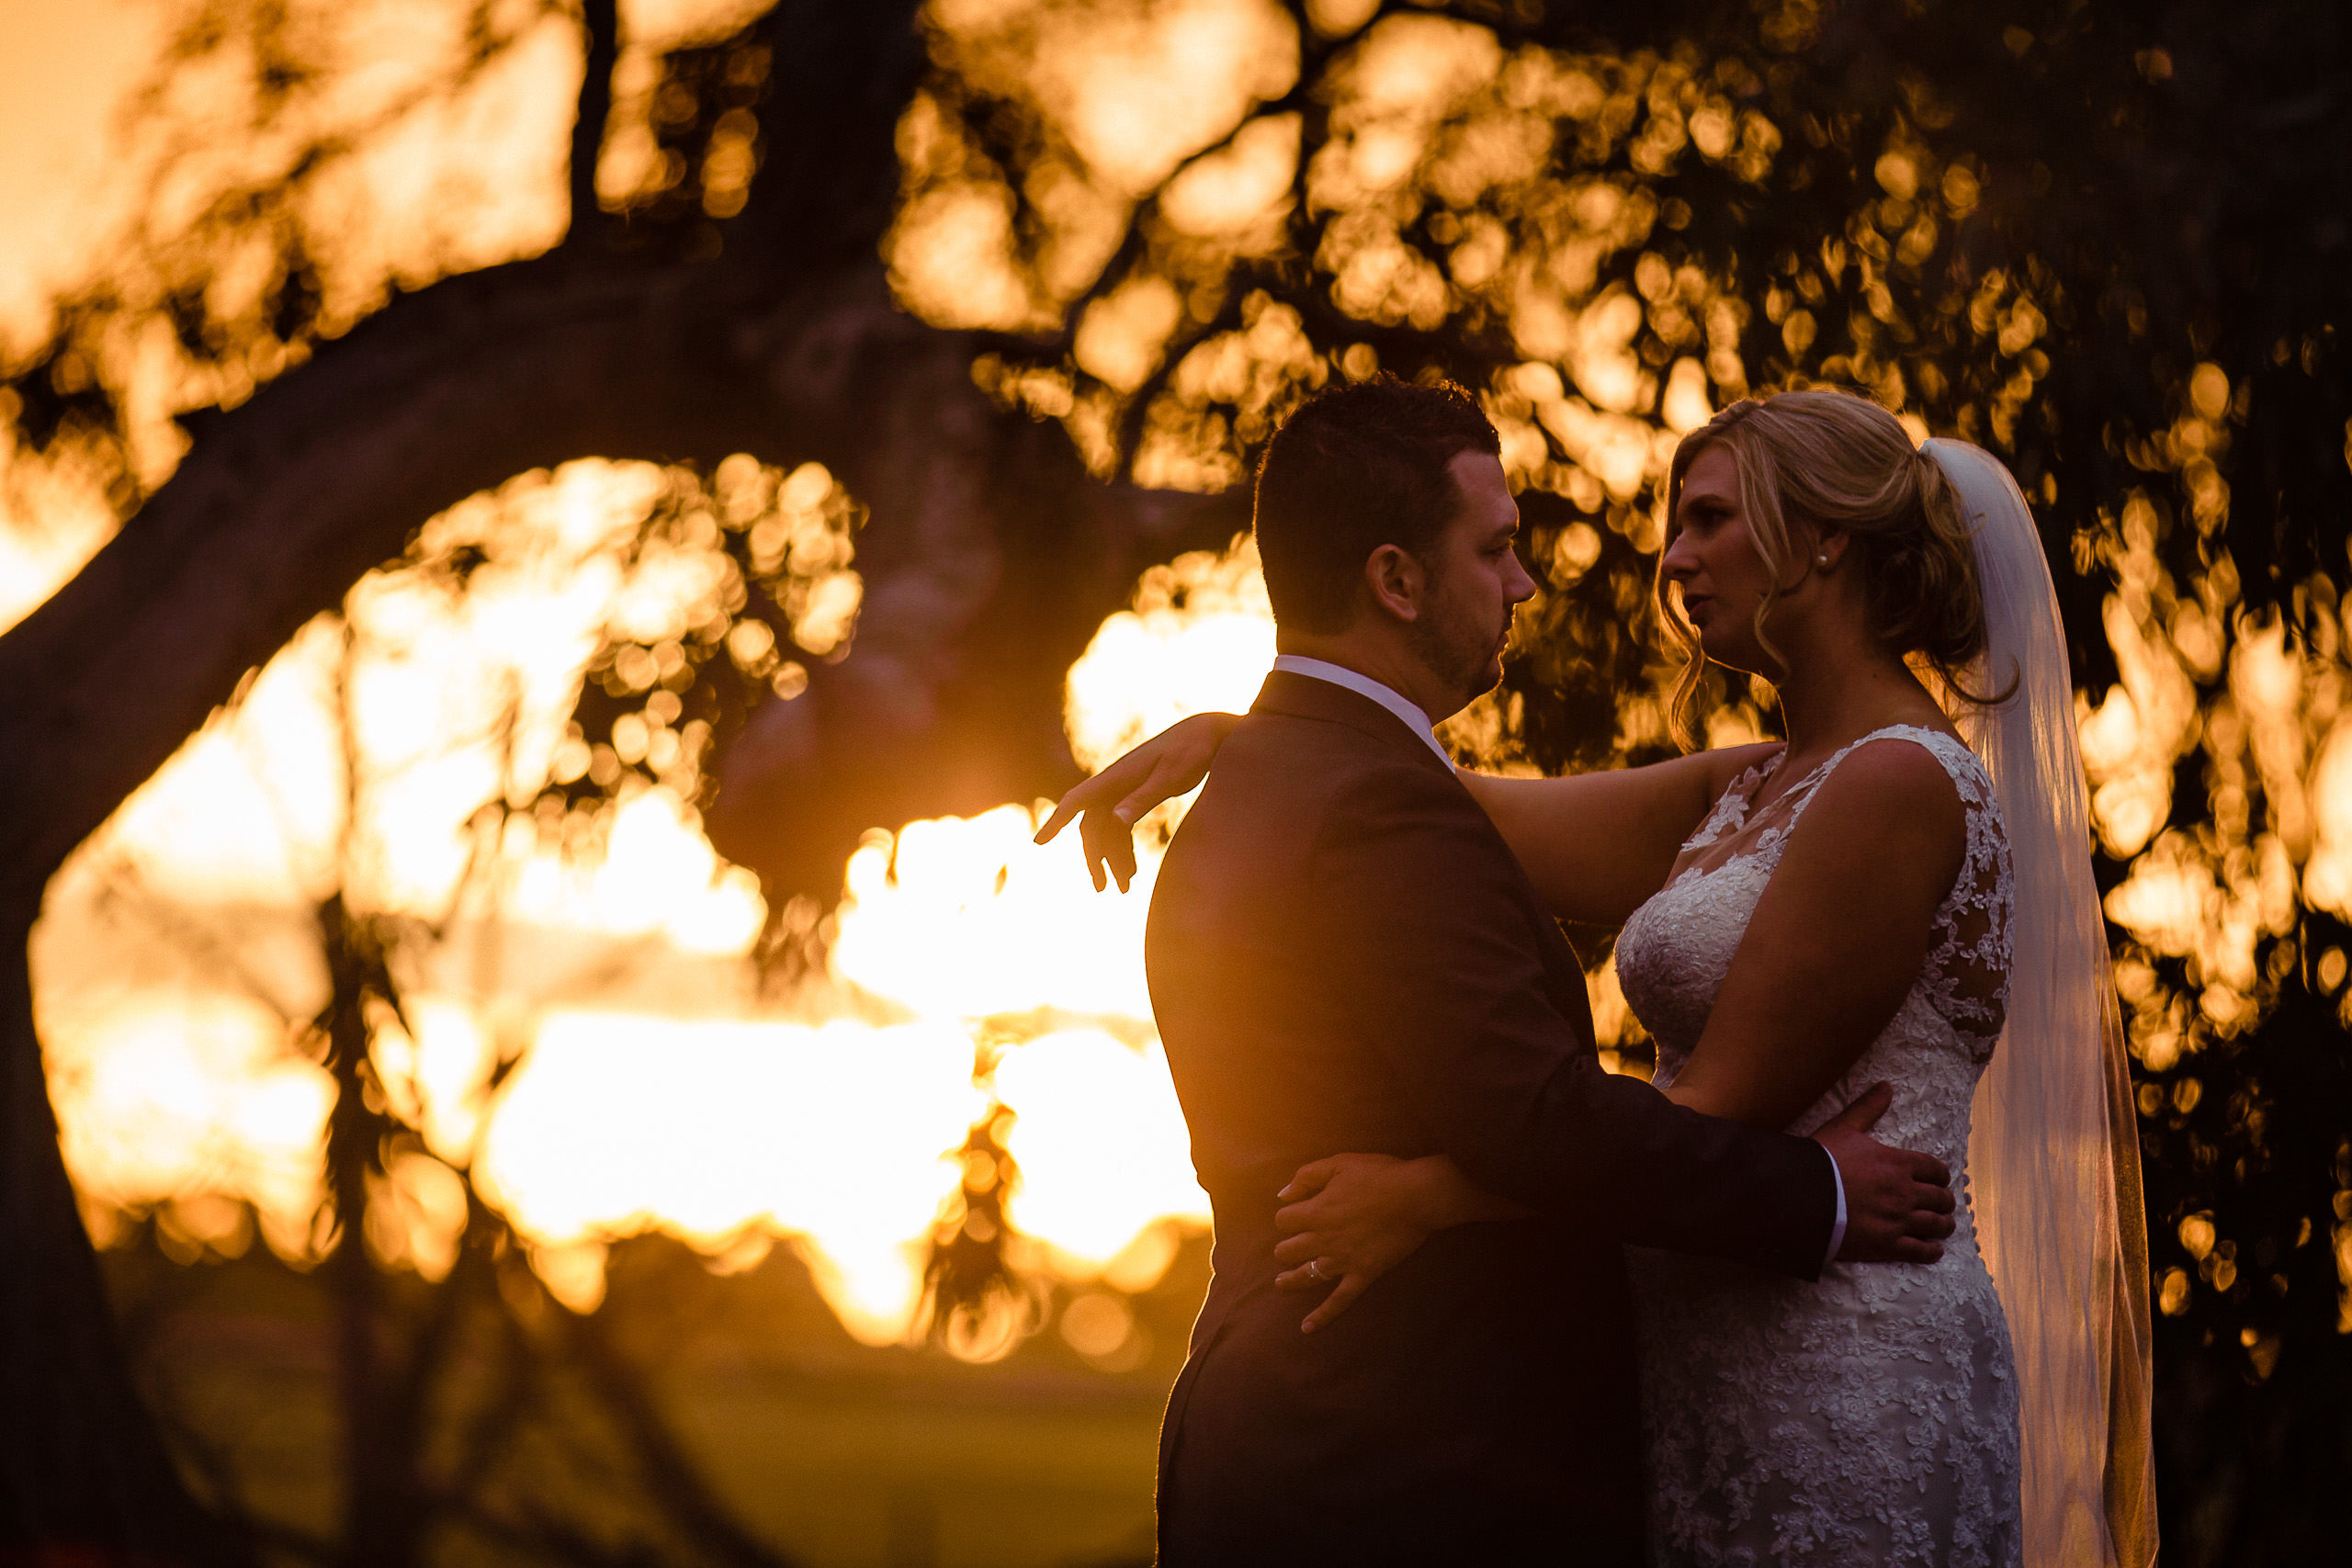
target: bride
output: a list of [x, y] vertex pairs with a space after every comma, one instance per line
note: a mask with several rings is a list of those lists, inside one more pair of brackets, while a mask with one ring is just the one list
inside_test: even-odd
[[[1655, 1553], [1669, 1564], [2147, 1564], [2155, 1549], [2147, 1436], [2148, 1341], [2136, 1154], [2087, 840], [2063, 630], [2032, 517], [2007, 470], [1979, 447], [1943, 439], [1916, 449], [1895, 419], [1864, 397], [1814, 389], [1736, 403], [1681, 442], [1670, 468], [1658, 608], [1690, 654], [1677, 702], [1685, 710], [1708, 660], [1769, 678], [1778, 689], [1788, 743], [1551, 781], [1461, 775], [1561, 918], [1623, 926], [1616, 956], [1626, 999], [1657, 1043], [1657, 1083], [1679, 1102], [1712, 1114], [1806, 1134], [1877, 1081], [1897, 1089], [1881, 1134], [1965, 1171], [1958, 1225], [1935, 1268], [1878, 1270], [1834, 1264], [1811, 1286], [1717, 1261], [1637, 1251], [1641, 1365]], [[1304, 1167], [1284, 1194], [1283, 1288], [1329, 1291], [1304, 1326], [1326, 1323], [1437, 1230], [1517, 1212], [1471, 1185], [1449, 1161], [1344, 1154]], [[1138, 748], [1064, 798], [1041, 840], [1083, 810], [1089, 865], [1128, 880], [1133, 821], [1202, 781], [1235, 715], [1199, 715]]]

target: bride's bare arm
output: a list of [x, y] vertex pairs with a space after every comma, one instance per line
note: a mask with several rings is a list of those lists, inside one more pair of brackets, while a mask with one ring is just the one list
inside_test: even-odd
[[[1642, 767], [1546, 779], [1506, 779], [1464, 771], [1460, 777], [1497, 825], [1555, 916], [1592, 923], [1617, 924], [1660, 887], [1680, 846], [1731, 781], [1774, 749], [1760, 745], [1722, 749]], [[1139, 745], [1067, 794], [1035, 836], [1043, 844], [1080, 817], [1086, 861], [1098, 891], [1109, 874], [1125, 892], [1136, 872], [1132, 827], [1149, 809], [1200, 784], [1240, 715], [1209, 713], [1191, 716]]]
[[1499, 778], [1464, 772], [1460, 778], [1495, 823], [1554, 914], [1564, 919], [1617, 925], [1663, 886], [1679, 851], [1734, 778], [1778, 749], [1770, 743], [1708, 750], [1645, 766], [1543, 779]]
[[1436, 1232], [1472, 1222], [1528, 1217], [1534, 1212], [1477, 1188], [1444, 1155], [1408, 1160], [1382, 1155], [1345, 1154], [1304, 1165], [1279, 1195], [1286, 1203], [1276, 1214], [1276, 1227], [1286, 1234], [1274, 1254], [1285, 1267], [1276, 1284], [1285, 1291], [1331, 1290], [1305, 1320], [1301, 1329], [1310, 1333], [1337, 1317], [1377, 1279], [1408, 1257]]
[[1760, 1128], [1783, 1128], [1827, 1092], [1883, 1029], [1916, 981], [1930, 947], [1936, 913], [1958, 875], [1966, 853], [1966, 820], [1951, 780], [1932, 754], [1908, 742], [1882, 739], [1854, 751], [1830, 774], [1799, 819], [1744, 934], [1699, 1043], [1668, 1092], [1679, 1104]]

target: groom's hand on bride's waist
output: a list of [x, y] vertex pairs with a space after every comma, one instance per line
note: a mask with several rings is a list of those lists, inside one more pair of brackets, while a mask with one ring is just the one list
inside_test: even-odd
[[1942, 1241], [1952, 1234], [1954, 1204], [1947, 1166], [1929, 1155], [1890, 1147], [1867, 1134], [1894, 1101], [1891, 1086], [1883, 1083], [1873, 1087], [1813, 1135], [1832, 1156], [1844, 1189], [1847, 1226], [1836, 1257], [1841, 1261], [1931, 1263], [1942, 1257]]

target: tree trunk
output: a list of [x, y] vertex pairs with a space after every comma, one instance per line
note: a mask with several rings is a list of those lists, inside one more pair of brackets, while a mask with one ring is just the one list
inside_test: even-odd
[[196, 1562], [237, 1550], [208, 1535], [132, 1391], [60, 1155], [33, 1023], [24, 944], [52, 872], [258, 665], [441, 508], [526, 470], [586, 456], [709, 463], [738, 450], [775, 462], [822, 461], [871, 511], [857, 550], [867, 590], [853, 657], [820, 670], [807, 696], [759, 711], [724, 765], [713, 836], [780, 892], [834, 890], [843, 854], [862, 827], [1023, 797], [1067, 779], [1059, 721], [1059, 674], [1142, 563], [1238, 525], [1231, 503], [1146, 500], [1091, 484], [1060, 432], [996, 410], [969, 381], [969, 346], [894, 310], [876, 252], [894, 186], [890, 133], [920, 62], [909, 0], [856, 7], [789, 0], [771, 17], [781, 104], [765, 120], [774, 158], [717, 258], [656, 263], [619, 253], [593, 220], [553, 254], [446, 281], [393, 303], [233, 411], [189, 417], [192, 446], [175, 475], [71, 582], [0, 640], [0, 944], [11, 954], [0, 996], [1, 1389], [8, 1414], [0, 1547], [64, 1540]]
[[115, 1557], [199, 1564], [245, 1561], [250, 1550], [198, 1506], [186, 1491], [132, 1382], [105, 1296], [99, 1271], [62, 1167], [39, 1047], [31, 1031], [30, 984], [23, 939], [37, 907], [15, 900], [0, 910], [8, 958], [0, 974], [0, 1557], [80, 1549]]

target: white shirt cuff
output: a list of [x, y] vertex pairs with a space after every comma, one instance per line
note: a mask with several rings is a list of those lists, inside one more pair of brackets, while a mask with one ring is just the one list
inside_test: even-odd
[[1848, 1223], [1848, 1210], [1841, 1172], [1834, 1156], [1825, 1144], [1820, 1146], [1831, 1163], [1836, 1200], [1835, 1218], [1824, 1262], [1825, 1268], [1837, 1260]]

